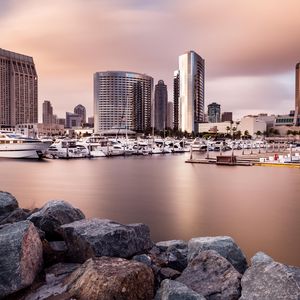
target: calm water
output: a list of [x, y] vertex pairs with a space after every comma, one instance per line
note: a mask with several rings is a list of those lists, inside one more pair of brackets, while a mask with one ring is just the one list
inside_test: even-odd
[[142, 222], [149, 225], [153, 240], [182, 239], [187, 240], [192, 237], [201, 236], [230, 235], [236, 240], [249, 258], [257, 251], [262, 250], [281, 262], [300, 266], [300, 170], [287, 168], [255, 167], [232, 167], [208, 165], [195, 165], [183, 163], [189, 154], [164, 156], [119, 158], [108, 159], [104, 158], [88, 160], [48, 160], [40, 162], [23, 160], [10, 160], [0, 159], [0, 190], [8, 191], [16, 196], [21, 207], [32, 208], [41, 206], [49, 199], [65, 199], [80, 209], [89, 217], [109, 218], [124, 223]]

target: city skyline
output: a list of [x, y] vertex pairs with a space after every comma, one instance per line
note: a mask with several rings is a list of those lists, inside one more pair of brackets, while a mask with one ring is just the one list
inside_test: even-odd
[[208, 2], [192, 0], [187, 3], [174, 0], [170, 1], [137, 1], [131, 0], [91, 1], [87, 4], [82, 0], [41, 2], [30, 0], [21, 2], [0, 0], [0, 33], [2, 40], [1, 48], [28, 55], [34, 58], [39, 78], [39, 121], [42, 115], [42, 102], [47, 99], [51, 101], [59, 117], [64, 116], [65, 112], [80, 102], [87, 107], [87, 116], [93, 115], [93, 75], [95, 71], [124, 70], [148, 74], [156, 82], [160, 79], [164, 80], [168, 87], [169, 98], [173, 100], [173, 72], [177, 67], [178, 55], [193, 49], [206, 59], [206, 87], [205, 102], [217, 101], [228, 111], [233, 111], [235, 118], [248, 114], [264, 112], [285, 114], [295, 107], [295, 65], [300, 61], [300, 45], [296, 38], [300, 28], [300, 21], [297, 15], [300, 5], [299, 1], [291, 0], [276, 4], [272, 1], [240, 1], [228, 0], [223, 2], [213, 1]]

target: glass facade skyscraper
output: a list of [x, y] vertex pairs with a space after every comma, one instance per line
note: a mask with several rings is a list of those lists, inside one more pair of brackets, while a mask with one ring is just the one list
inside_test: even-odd
[[155, 128], [160, 131], [164, 130], [167, 126], [167, 120], [168, 110], [167, 112], [168, 99], [167, 86], [165, 85], [163, 80], [159, 80], [157, 85], [155, 85], [155, 94], [154, 98], [155, 110]]
[[198, 131], [198, 123], [204, 122], [204, 88], [205, 66], [204, 59], [194, 51], [190, 51], [178, 57], [179, 59], [179, 70], [174, 73], [174, 126], [176, 126], [176, 115], [178, 112], [178, 129], [189, 132], [189, 133]]
[[150, 130], [153, 123], [152, 117], [153, 101], [153, 78], [144, 74], [120, 71], [106, 71], [104, 72], [98, 72], [94, 74], [94, 125], [96, 133], [115, 128], [125, 128], [139, 132], [145, 132], [146, 130]]

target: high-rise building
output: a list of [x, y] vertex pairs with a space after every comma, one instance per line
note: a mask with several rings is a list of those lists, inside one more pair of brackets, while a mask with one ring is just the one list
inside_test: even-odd
[[300, 115], [300, 61], [296, 66], [296, 76], [295, 93], [295, 114], [296, 114]]
[[208, 121], [211, 123], [216, 123], [220, 122], [221, 116], [221, 106], [218, 104], [214, 102], [208, 105]]
[[82, 124], [82, 117], [79, 115], [74, 113], [68, 112], [66, 112], [66, 118], [65, 123], [66, 128], [80, 127]]
[[173, 88], [173, 94], [174, 112], [173, 114], [174, 118], [174, 130], [179, 130], [179, 93], [180, 95], [179, 90], [180, 86], [179, 85], [179, 71], [175, 71], [174, 73]]
[[233, 113], [231, 112], [223, 112], [222, 115], [221, 120], [222, 122], [231, 121], [233, 120]]
[[120, 71], [108, 71], [104, 72], [98, 72], [94, 74], [94, 127], [96, 133], [114, 128], [125, 128], [139, 132], [143, 132], [150, 129], [153, 123], [152, 119], [153, 99], [153, 78], [144, 74]]
[[90, 127], [94, 127], [94, 117], [88, 117], [88, 124]]
[[34, 63], [32, 57], [27, 56], [9, 51], [0, 48], [0, 125], [9, 126], [13, 126], [24, 123], [38, 123], [38, 79]]
[[82, 105], [81, 104], [77, 105], [74, 109], [74, 113], [80, 116], [81, 118], [81, 125], [82, 125], [86, 123], [86, 108]]
[[174, 103], [170, 101], [169, 100], [167, 107], [167, 127], [173, 129], [174, 127]]
[[[195, 52], [193, 50], [179, 56], [179, 70], [174, 73], [174, 126], [177, 127], [177, 113], [178, 115], [178, 129], [189, 132], [198, 132], [198, 123], [204, 122], [204, 88], [205, 66], [204, 59]], [[178, 108], [176, 107], [178, 102]]]
[[54, 123], [53, 107], [52, 106], [50, 101], [45, 100], [42, 107], [43, 111], [42, 120], [43, 124], [50, 124]]
[[155, 128], [160, 131], [164, 130], [167, 126], [167, 111], [168, 99], [167, 86], [165, 85], [163, 80], [159, 80], [157, 85], [155, 85], [155, 94], [154, 98], [155, 114], [154, 113], [155, 121]]

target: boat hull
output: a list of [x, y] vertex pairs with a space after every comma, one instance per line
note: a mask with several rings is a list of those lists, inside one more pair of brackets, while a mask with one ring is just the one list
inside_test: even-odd
[[44, 154], [45, 152], [51, 144], [51, 142], [41, 142], [43, 143], [39, 143], [17, 144], [16, 143], [10, 144], [4, 144], [0, 146], [0, 157], [3, 158], [41, 158]]

